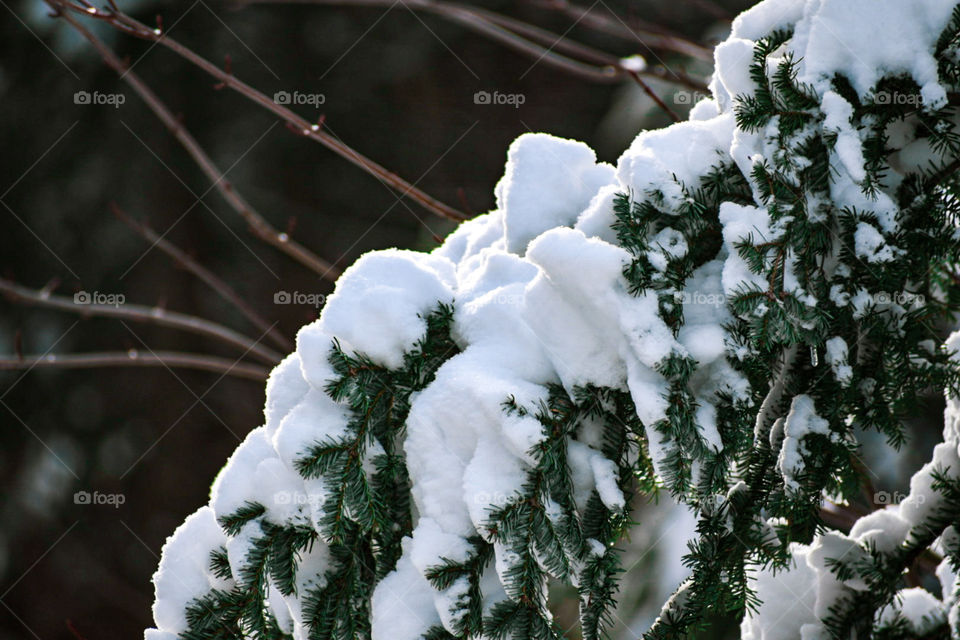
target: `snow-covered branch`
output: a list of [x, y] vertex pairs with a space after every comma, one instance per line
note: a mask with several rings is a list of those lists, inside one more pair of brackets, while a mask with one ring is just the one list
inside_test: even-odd
[[[646, 632], [647, 639], [689, 637], [716, 620], [741, 622], [743, 638], [940, 637], [958, 633], [955, 570], [960, 567], [958, 421], [960, 363], [943, 327], [960, 311], [954, 268], [960, 258], [958, 175], [948, 170], [960, 156], [960, 9], [940, 0], [766, 0], [735, 19], [730, 37], [716, 48], [712, 98], [699, 101], [685, 122], [640, 134], [613, 166], [600, 162], [585, 144], [533, 133], [512, 143], [493, 211], [464, 223], [430, 254], [393, 250], [369, 253], [343, 273], [319, 320], [299, 330], [296, 349], [269, 376], [264, 424], [250, 433], [215, 480], [210, 500], [168, 540], [157, 575], [154, 640], [221, 637], [366, 638], [389, 640], [561, 637], [549, 600], [551, 584], [576, 588], [582, 638], [599, 639], [615, 614], [621, 562], [634, 497], [666, 491], [697, 519], [683, 562], [690, 571]], [[863, 501], [858, 436], [874, 430], [901, 447], [907, 418], [929, 400], [931, 389], [948, 394], [944, 436], [902, 503], [858, 517], [846, 534], [823, 517], [824, 504]], [[902, 575], [934, 552], [942, 554], [940, 595], [907, 585]]]

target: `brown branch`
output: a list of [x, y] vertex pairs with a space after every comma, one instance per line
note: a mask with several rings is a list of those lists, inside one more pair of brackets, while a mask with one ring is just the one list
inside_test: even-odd
[[[607, 83], [620, 82], [633, 77], [638, 72], [630, 68], [618, 57], [571, 40], [552, 32], [510, 17], [476, 7], [443, 0], [398, 0], [400, 4], [409, 9], [431, 13], [452, 21], [546, 64], [590, 81]], [[241, 4], [302, 4], [392, 7], [398, 4], [397, 0], [237, 0]], [[639, 71], [643, 75], [679, 84], [698, 91], [706, 91], [706, 85], [685, 74], [662, 69]], [[568, 56], [555, 51], [565, 52]]]
[[55, 295], [43, 290], [34, 290], [5, 279], [0, 279], [0, 292], [15, 302], [20, 302], [27, 305], [51, 308], [90, 317], [108, 317], [174, 328], [219, 340], [255, 354], [262, 360], [274, 366], [281, 360], [281, 355], [248, 337], [222, 325], [197, 317], [156, 307], [130, 304], [119, 304], [115, 305], [80, 302], [64, 296]]
[[318, 124], [313, 124], [286, 107], [276, 102], [263, 93], [240, 80], [233, 74], [220, 68], [185, 46], [158, 30], [150, 28], [119, 10], [112, 1], [110, 8], [98, 9], [84, 0], [78, 0], [81, 4], [75, 4], [69, 0], [45, 0], [59, 15], [65, 17], [70, 12], [97, 19], [137, 38], [160, 44], [213, 77], [225, 88], [229, 88], [277, 115], [301, 135], [318, 142], [365, 171], [399, 193], [401, 197], [408, 197], [436, 215], [456, 221], [466, 220], [464, 214], [427, 194], [412, 184], [351, 148], [334, 136], [326, 132]]
[[179, 248], [158, 234], [145, 223], [135, 220], [125, 213], [116, 204], [111, 204], [111, 208], [115, 215], [149, 243], [165, 253], [178, 264], [206, 284], [221, 297], [232, 305], [257, 328], [265, 335], [269, 336], [281, 348], [288, 352], [294, 350], [294, 344], [276, 329], [275, 323], [271, 324], [261, 316], [237, 294], [235, 290], [214, 273], [195, 260]]
[[[496, 15], [491, 12], [485, 12], [458, 4], [425, 0], [400, 0], [399, 4], [409, 9], [431, 13], [450, 20], [544, 63], [590, 81], [607, 83], [622, 81], [622, 75], [618, 68], [620, 61], [615, 57], [563, 39], [559, 36], [502, 16], [490, 20], [485, 14]], [[240, 5], [259, 4], [309, 4], [338, 6], [342, 5], [353, 6], [391, 7], [398, 3], [394, 0], [239, 0]], [[540, 32], [541, 38], [552, 44], [552, 48], [544, 47], [516, 33], [518, 27], [528, 33]], [[590, 64], [556, 53], [552, 49], [579, 54], [600, 64]]]
[[126, 352], [96, 352], [69, 354], [28, 355], [21, 358], [0, 356], [0, 370], [16, 370], [50, 368], [90, 368], [113, 367], [156, 367], [185, 368], [209, 371], [259, 381], [267, 380], [269, 370], [261, 366], [220, 357], [172, 351], [158, 351], [146, 353], [131, 350]]
[[713, 54], [711, 49], [661, 28], [654, 29], [652, 25], [640, 24], [608, 15], [570, 3], [565, 0], [534, 0], [534, 4], [547, 9], [560, 12], [588, 28], [628, 41], [638, 41], [651, 50], [668, 51], [684, 55], [707, 62], [713, 62]]
[[317, 273], [323, 278], [333, 281], [340, 275], [341, 270], [274, 228], [237, 192], [232, 184], [210, 158], [195, 139], [182, 125], [158, 96], [101, 40], [69, 14], [62, 11], [61, 16], [99, 52], [105, 63], [117, 73], [144, 101], [149, 108], [180, 143], [227, 202], [246, 222], [251, 232], [258, 238], [281, 251]]
[[830, 527], [848, 533], [853, 526], [862, 515], [853, 512], [846, 506], [830, 502], [825, 502], [821, 507], [819, 511], [819, 517], [822, 522]]
[[664, 111], [672, 118], [674, 122], [679, 122], [682, 118], [662, 100], [642, 78], [640, 74], [634, 71], [631, 75], [632, 75], [643, 91], [650, 98]]

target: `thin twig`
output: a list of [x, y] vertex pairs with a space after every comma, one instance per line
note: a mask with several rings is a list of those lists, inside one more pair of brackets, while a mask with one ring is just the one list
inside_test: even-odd
[[635, 80], [639, 85], [645, 94], [649, 97], [677, 123], [683, 119], [661, 99], [642, 78], [639, 73], [633, 72], [632, 75]]
[[436, 215], [456, 221], [462, 221], [467, 218], [464, 214], [427, 194], [412, 184], [351, 148], [334, 136], [324, 131], [320, 125], [311, 123], [288, 108], [276, 102], [263, 93], [240, 80], [231, 72], [222, 69], [159, 30], [152, 29], [119, 10], [112, 1], [110, 8], [98, 9], [84, 0], [76, 0], [82, 4], [75, 4], [70, 0], [46, 0], [49, 5], [62, 16], [66, 16], [68, 11], [99, 20], [135, 37], [162, 45], [216, 79], [221, 87], [230, 88], [278, 116], [300, 135], [318, 142], [399, 192], [401, 197], [408, 197]]
[[282, 349], [288, 352], [294, 350], [294, 344], [276, 329], [275, 324], [269, 322], [259, 314], [239, 296], [236, 291], [214, 273], [195, 260], [175, 245], [158, 234], [146, 224], [130, 217], [115, 204], [111, 203], [111, 208], [115, 215], [149, 243], [165, 253], [178, 264], [206, 284], [221, 297], [232, 305], [257, 328], [272, 339]]
[[268, 244], [275, 247], [328, 280], [335, 281], [341, 272], [339, 268], [318, 256], [283, 233], [279, 232], [240, 195], [195, 139], [182, 125], [165, 104], [106, 44], [69, 14], [62, 12], [62, 17], [98, 51], [106, 64], [116, 72], [144, 101], [149, 108], [180, 143], [227, 202], [245, 221], [254, 235]]
[[[398, 3], [411, 10], [429, 12], [457, 23], [548, 65], [594, 82], [619, 82], [632, 77], [637, 71], [630, 68], [620, 58], [568, 39], [560, 35], [513, 18], [480, 8], [442, 0], [238, 0], [240, 4], [300, 4], [393, 7]], [[639, 73], [685, 86], [698, 91], [706, 91], [706, 85], [685, 74], [659, 69], [648, 69]]]
[[150, 306], [129, 304], [102, 304], [76, 300], [63, 296], [55, 295], [43, 290], [34, 290], [5, 279], [0, 279], [0, 292], [14, 301], [28, 305], [46, 307], [90, 317], [110, 317], [174, 328], [213, 338], [238, 347], [256, 355], [269, 364], [277, 364], [281, 359], [280, 354], [248, 337], [222, 325], [194, 316]]
[[575, 20], [579, 24], [597, 31], [628, 41], [639, 42], [651, 50], [668, 51], [684, 55], [707, 62], [713, 62], [713, 53], [709, 48], [661, 28], [654, 30], [651, 25], [641, 24], [598, 12], [591, 7], [585, 8], [563, 0], [534, 0], [535, 5], [551, 10], [558, 11]]
[[135, 350], [124, 352], [95, 352], [72, 354], [27, 355], [21, 358], [11, 357], [0, 357], [0, 370], [16, 370], [50, 368], [91, 368], [132, 366], [137, 367], [187, 368], [214, 372], [259, 381], [267, 380], [269, 370], [258, 365], [215, 356], [169, 351], [142, 352]]
[[713, 0], [690, 0], [705, 12], [720, 20], [730, 21], [733, 17], [729, 11], [718, 3]]
[[[567, 40], [555, 34], [497, 14], [454, 3], [428, 0], [398, 0], [400, 4], [411, 10], [431, 13], [452, 21], [535, 59], [582, 78], [596, 82], [618, 82], [623, 79], [617, 67], [621, 62], [616, 57]], [[305, 4], [339, 6], [391, 7], [398, 4], [397, 0], [239, 0], [241, 5], [258, 4]], [[591, 60], [597, 64], [588, 64], [553, 51], [562, 51]], [[518, 34], [522, 32], [550, 44], [549, 49]]]

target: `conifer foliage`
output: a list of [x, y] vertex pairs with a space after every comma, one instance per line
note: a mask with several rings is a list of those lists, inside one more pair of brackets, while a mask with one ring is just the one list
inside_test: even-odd
[[[581, 143], [525, 134], [512, 144], [495, 211], [468, 221], [430, 255], [393, 250], [368, 254], [344, 274], [318, 322], [301, 329], [296, 350], [275, 370], [268, 384], [264, 426], [253, 430], [215, 481], [210, 504], [191, 516], [168, 541], [157, 573], [154, 640], [227, 638], [341, 640], [601, 638], [614, 624], [625, 540], [634, 500], [666, 491], [696, 514], [697, 528], [684, 561], [691, 571], [644, 636], [651, 639], [697, 636], [717, 620], [740, 622], [742, 638], [960, 638], [960, 338], [943, 339], [960, 307], [960, 178], [960, 7], [937, 0], [766, 0], [735, 20], [732, 35], [717, 48], [712, 98], [699, 102], [688, 121], [641, 134], [613, 168]], [[858, 434], [880, 432], [894, 449], [906, 442], [905, 422], [932, 394], [947, 393], [943, 441], [913, 479], [906, 500], [865, 515], [843, 531], [824, 524], [823, 506], [858, 499], [863, 473]], [[550, 587], [570, 584], [579, 596], [579, 630], [561, 629], [551, 614]], [[922, 559], [937, 561], [940, 593], [907, 584], [903, 575]]]

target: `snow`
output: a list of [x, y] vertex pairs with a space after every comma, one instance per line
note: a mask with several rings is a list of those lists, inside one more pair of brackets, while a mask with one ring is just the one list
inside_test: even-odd
[[879, 611], [879, 619], [881, 624], [888, 624], [898, 617], [905, 618], [912, 632], [923, 636], [931, 621], [943, 618], [941, 602], [929, 592], [919, 587], [898, 590], [895, 602]]
[[390, 368], [400, 368], [403, 356], [424, 335], [426, 328], [424, 317], [440, 303], [451, 303], [453, 294], [454, 264], [447, 259], [437, 256], [426, 256], [412, 251], [387, 250], [365, 254], [338, 279], [334, 293], [327, 299], [320, 323], [324, 331], [337, 338], [352, 352], [366, 355], [376, 362]]
[[617, 178], [622, 188], [638, 195], [644, 194], [653, 189], [661, 190], [668, 206], [677, 207], [683, 203], [684, 198], [674, 179], [694, 190], [699, 184], [700, 178], [728, 154], [734, 129], [733, 115], [729, 111], [709, 120], [681, 122], [664, 129], [641, 132], [618, 161]]
[[634, 72], [643, 72], [647, 67], [647, 62], [641, 55], [633, 55], [620, 59], [621, 66]]
[[854, 235], [855, 251], [858, 256], [871, 263], [879, 263], [893, 261], [899, 255], [892, 246], [888, 245], [879, 231], [867, 222], [859, 222]]
[[[229, 588], [231, 583], [215, 576], [209, 569], [210, 552], [226, 543], [226, 537], [215, 520], [214, 511], [206, 505], [187, 518], [167, 540], [162, 548], [160, 564], [152, 579], [158, 596], [153, 605], [153, 614], [158, 630], [177, 636], [188, 629], [184, 609], [194, 599], [204, 596], [212, 588]], [[154, 640], [160, 640], [155, 634]]]
[[904, 542], [910, 529], [910, 522], [900, 516], [898, 505], [889, 505], [888, 507], [873, 512], [859, 519], [850, 530], [850, 537], [861, 543], [873, 543], [881, 552], [890, 552]]
[[[838, 73], [847, 77], [861, 98], [868, 96], [882, 76], [906, 74], [913, 78], [921, 88], [925, 103], [931, 107], [942, 106], [946, 99], [945, 91], [937, 80], [937, 63], [933, 56], [933, 46], [948, 21], [955, 4], [952, 0], [929, 0], [910, 2], [899, 0], [818, 0], [805, 2], [803, 19], [798, 22], [792, 44], [795, 59], [801, 61], [798, 80], [811, 85], [822, 95], [826, 92], [834, 75]], [[858, 29], [849, 28], [857, 23]]]
[[307, 394], [311, 387], [302, 376], [300, 370], [300, 355], [296, 351], [286, 357], [271, 373], [266, 385], [266, 402], [264, 412], [266, 430], [271, 433], [275, 432], [284, 416]]
[[541, 134], [524, 134], [517, 138], [510, 147], [504, 176], [495, 188], [498, 209], [505, 211], [504, 234], [507, 249], [521, 255], [529, 242], [548, 229], [563, 225], [572, 225], [599, 189], [613, 181], [613, 168], [609, 165], [596, 162], [595, 152], [585, 144]]
[[582, 232], [588, 237], [593, 237], [615, 245], [617, 241], [616, 234], [612, 228], [615, 218], [613, 207], [615, 198], [621, 191], [619, 184], [610, 184], [600, 189], [580, 215], [574, 227]]
[[747, 97], [754, 95], [756, 87], [750, 76], [749, 66], [754, 50], [754, 43], [747, 39], [732, 37], [717, 46], [714, 52], [716, 74], [714, 78], [713, 89], [724, 108], [729, 108], [734, 97], [742, 96]]
[[852, 105], [834, 91], [826, 91], [823, 96], [821, 105], [824, 115], [823, 125], [825, 130], [835, 133], [837, 138], [834, 150], [847, 173], [854, 182], [862, 182], [866, 176], [864, 168], [865, 164], [860, 137], [851, 124], [853, 109]]
[[788, 570], [775, 572], [771, 569], [759, 570], [751, 583], [758, 593], [762, 595], [761, 605], [755, 613], [749, 610], [741, 624], [741, 640], [795, 640], [801, 636], [801, 629], [816, 620], [813, 610], [815, 605], [817, 578], [816, 571], [806, 563], [806, 548], [801, 545], [793, 544], [790, 549], [794, 559], [792, 565]]
[[617, 485], [618, 474], [616, 465], [610, 460], [600, 455], [594, 455], [591, 460], [591, 465], [594, 475], [597, 490], [602, 501], [607, 508], [613, 511], [621, 511], [625, 506], [625, 501], [623, 493]]
[[795, 0], [765, 0], [748, 9], [737, 16], [733, 21], [731, 37], [757, 40], [773, 31], [791, 27], [802, 18], [809, 3]]
[[825, 356], [826, 361], [830, 366], [833, 373], [837, 381], [844, 386], [848, 386], [852, 380], [853, 374], [853, 370], [848, 361], [848, 348], [847, 344], [843, 338], [838, 335], [826, 341], [825, 346], [826, 351]]
[[782, 447], [778, 459], [778, 468], [783, 478], [786, 487], [793, 490], [799, 490], [800, 486], [798, 478], [803, 472], [805, 464], [804, 459], [810, 454], [805, 439], [809, 436], [815, 434], [830, 437], [829, 423], [817, 415], [813, 399], [807, 395], [798, 395], [793, 398], [789, 412], [784, 423], [784, 437]]
[[410, 538], [405, 538], [403, 542], [404, 553], [399, 561], [396, 569], [379, 582], [372, 597], [371, 614], [372, 636], [378, 638], [393, 638], [397, 640], [419, 640], [430, 627], [440, 621], [434, 605], [434, 590], [418, 569], [413, 564], [407, 552], [410, 547]]

